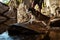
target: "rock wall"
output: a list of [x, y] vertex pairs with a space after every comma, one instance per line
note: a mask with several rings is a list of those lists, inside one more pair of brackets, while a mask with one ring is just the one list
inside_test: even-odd
[[0, 3], [0, 33], [1, 33], [6, 30], [7, 30], [8, 26], [11, 24], [16, 23], [16, 12], [9, 10], [9, 7], [6, 5], [2, 3]]

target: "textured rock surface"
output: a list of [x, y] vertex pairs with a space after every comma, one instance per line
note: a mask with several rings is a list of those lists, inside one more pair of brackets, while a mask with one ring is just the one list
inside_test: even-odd
[[17, 21], [16, 17], [16, 13], [14, 11], [10, 11], [8, 6], [2, 3], [0, 3], [0, 33], [5, 32], [3, 31], [7, 30], [8, 26], [11, 24], [16, 23], [16, 19]]
[[8, 10], [8, 6], [4, 4], [0, 3], [0, 13], [2, 13]]

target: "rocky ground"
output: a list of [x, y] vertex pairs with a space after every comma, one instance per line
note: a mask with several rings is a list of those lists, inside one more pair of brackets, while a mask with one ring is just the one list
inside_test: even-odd
[[[20, 24], [17, 24], [18, 25], [12, 26], [13, 25], [9, 26], [10, 24], [13, 24], [16, 23], [16, 15], [14, 11], [11, 11], [11, 10], [10, 11], [7, 5], [5, 5], [4, 4], [3, 5], [0, 3], [0, 40], [42, 40], [43, 39], [43, 40], [48, 40], [48, 36], [51, 40], [60, 40], [60, 30], [56, 30], [55, 28], [54, 30], [47, 30], [45, 29], [46, 25], [43, 24], [43, 23], [40, 22], [32, 22], [32, 24], [31, 23], [25, 24], [26, 26], [23, 27], [23, 26], [19, 26]], [[48, 31], [50, 32], [47, 34]], [[21, 13], [23, 10], [21, 10]], [[26, 35], [26, 34], [29, 34], [29, 35]], [[44, 20], [47, 18], [43, 19]], [[37, 32], [38, 34], [36, 34]], [[23, 33], [25, 33], [23, 34]], [[22, 14], [23, 15], [23, 14]], [[25, 15], [24, 16], [25, 16]], [[41, 17], [42, 18], [42, 17]], [[43, 28], [42, 27], [43, 27]], [[42, 28], [42, 29], [41, 28]], [[7, 31], [6, 31], [7, 30]], [[47, 39], [46, 38], [47, 38]]]

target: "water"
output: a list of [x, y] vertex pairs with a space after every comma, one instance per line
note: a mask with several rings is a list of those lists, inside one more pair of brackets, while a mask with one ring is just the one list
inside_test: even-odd
[[8, 35], [8, 31], [5, 32], [1, 34], [0, 35], [0, 40], [20, 40], [20, 38], [16, 36], [15, 37], [11, 37]]

